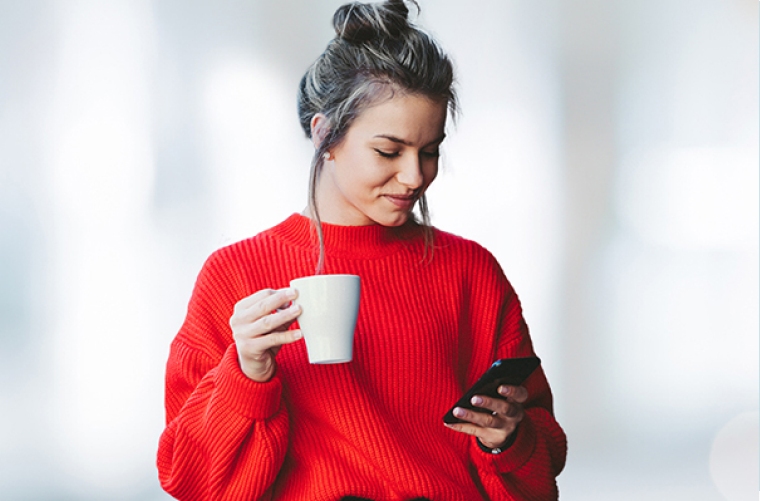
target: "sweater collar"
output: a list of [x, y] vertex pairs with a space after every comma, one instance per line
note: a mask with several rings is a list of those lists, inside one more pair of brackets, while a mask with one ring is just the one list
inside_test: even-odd
[[[344, 226], [322, 223], [326, 256], [355, 259], [379, 258], [393, 253], [413, 243], [422, 241], [422, 231], [418, 224], [411, 220], [399, 227], [387, 227], [380, 225], [358, 226]], [[271, 230], [274, 234], [293, 245], [313, 249], [318, 247], [318, 239], [316, 229], [310, 219], [298, 213], [294, 214]]]

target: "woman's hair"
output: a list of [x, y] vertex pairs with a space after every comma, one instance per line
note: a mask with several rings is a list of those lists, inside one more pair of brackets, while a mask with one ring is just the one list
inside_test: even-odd
[[[324, 154], [342, 142], [351, 125], [363, 110], [396, 91], [419, 95], [446, 103], [452, 115], [456, 114], [457, 102], [453, 84], [454, 79], [452, 63], [435, 41], [408, 21], [409, 10], [403, 0], [389, 0], [376, 4], [353, 2], [339, 7], [332, 18], [336, 35], [316, 61], [310, 66], [301, 80], [298, 95], [298, 112], [301, 125], [307, 137], [311, 138], [311, 120], [317, 113], [327, 116], [328, 130], [315, 152], [311, 167], [309, 189], [309, 207], [317, 232], [320, 246], [317, 273], [322, 271], [324, 259], [324, 243], [321, 223], [316, 205], [316, 186], [324, 161]], [[426, 252], [432, 248], [432, 231], [424, 193], [419, 201], [420, 220], [415, 218], [424, 230]], [[411, 0], [418, 10], [417, 1]]]

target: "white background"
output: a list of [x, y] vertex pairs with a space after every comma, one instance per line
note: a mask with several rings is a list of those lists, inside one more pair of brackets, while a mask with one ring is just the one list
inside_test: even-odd
[[[485, 0], [469, 2], [423, 0], [420, 23], [435, 35], [457, 63], [462, 114], [445, 145], [442, 172], [429, 194], [434, 225], [481, 242], [497, 256], [521, 297], [535, 344], [556, 395], [556, 414], [569, 437], [568, 465], [558, 480], [563, 500], [753, 500], [758, 486], [758, 3], [753, 0]], [[163, 372], [170, 342], [180, 325], [197, 272], [210, 251], [277, 223], [305, 205], [310, 146], [298, 127], [294, 101], [299, 77], [332, 37], [330, 18], [341, 1], [0, 0], [0, 497], [5, 500], [163, 500], [154, 464], [157, 442], [163, 426]]]

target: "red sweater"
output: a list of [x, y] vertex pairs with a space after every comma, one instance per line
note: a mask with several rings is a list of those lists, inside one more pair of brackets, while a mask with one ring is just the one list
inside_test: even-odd
[[261, 289], [287, 287], [292, 278], [313, 274], [317, 247], [310, 220], [295, 214], [281, 224], [254, 237], [219, 250], [208, 259], [198, 277], [183, 326], [172, 343], [166, 378], [167, 426], [160, 439], [157, 464], [163, 488], [180, 500], [337, 500], [348, 494], [380, 501], [400, 501], [422, 496], [436, 501], [509, 500], [548, 500], [558, 498], [555, 478], [565, 463], [566, 439], [552, 413], [552, 397], [543, 372], [538, 370], [524, 383], [531, 395], [514, 445], [497, 456], [480, 450], [474, 438], [444, 427], [441, 417], [495, 359], [534, 354], [518, 299], [493, 256], [474, 242], [436, 230], [433, 259], [423, 262], [424, 245], [418, 228], [411, 222], [397, 230], [380, 226], [347, 227], [324, 225], [327, 273], [347, 273], [361, 276], [361, 300], [352, 362], [332, 365], [309, 365], [303, 340], [283, 347], [277, 355], [278, 369], [271, 381], [257, 384], [241, 372], [228, 322], [237, 301]]

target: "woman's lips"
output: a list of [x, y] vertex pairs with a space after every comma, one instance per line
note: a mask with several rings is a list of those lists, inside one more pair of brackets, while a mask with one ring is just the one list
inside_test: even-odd
[[411, 208], [414, 204], [416, 200], [416, 196], [392, 195], [388, 194], [383, 196], [398, 207], [403, 209], [407, 209]]

